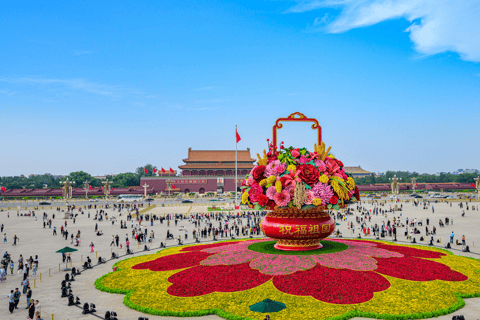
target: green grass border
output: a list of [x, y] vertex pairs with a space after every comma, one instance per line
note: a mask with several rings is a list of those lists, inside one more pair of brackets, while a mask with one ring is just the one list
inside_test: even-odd
[[[228, 320], [256, 320], [249, 318], [240, 316], [229, 313], [218, 308], [194, 311], [187, 311], [183, 312], [177, 311], [167, 311], [145, 307], [132, 303], [129, 299], [135, 290], [114, 289], [104, 286], [101, 282], [104, 278], [115, 272], [123, 270], [118, 267], [117, 271], [110, 272], [95, 280], [95, 288], [103, 292], [119, 294], [125, 294], [123, 302], [128, 307], [137, 311], [153, 315], [164, 316], [187, 317], [199, 317], [214, 314]], [[393, 320], [402, 320], [425, 319], [448, 315], [464, 307], [466, 303], [464, 299], [480, 297], [480, 292], [470, 294], [464, 294], [454, 293], [457, 299], [456, 303], [447, 308], [421, 313], [397, 314], [383, 314], [372, 312], [366, 312], [359, 310], [353, 310], [341, 315], [319, 320], [348, 320], [357, 317], [364, 317], [376, 319]], [[427, 246], [417, 245], [399, 244], [393, 243], [396, 245], [411, 247], [421, 247], [425, 248]], [[450, 255], [455, 255], [451, 251], [441, 248], [433, 247]], [[380, 242], [386, 244], [392, 243], [380, 240], [366, 239], [360, 239], [369, 241]], [[114, 267], [121, 262], [138, 257], [131, 257], [117, 262], [112, 266]], [[479, 261], [480, 259], [466, 256], [459, 256]], [[228, 240], [223, 242], [239, 241], [237, 240]], [[350, 239], [354, 241], [359, 239]]]

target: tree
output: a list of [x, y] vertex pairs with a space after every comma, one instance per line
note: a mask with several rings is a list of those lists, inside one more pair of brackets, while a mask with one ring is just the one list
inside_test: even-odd
[[128, 172], [126, 173], [117, 174], [117, 175], [113, 177], [113, 187], [117, 187], [138, 186], [140, 184], [140, 180], [134, 173]]
[[[143, 177], [152, 177], [156, 175], [153, 172], [153, 168], [158, 169], [157, 167], [150, 164], [146, 164], [145, 166], [137, 168], [135, 174], [138, 178], [138, 181], [140, 181], [140, 178]], [[144, 171], [144, 170], [146, 167], [148, 172], [147, 175]]]
[[94, 186], [98, 186], [102, 184], [101, 183], [98, 179], [93, 178], [90, 174], [83, 171], [78, 171], [76, 172], [72, 172], [66, 177], [61, 180], [62, 182], [64, 181], [68, 178], [70, 182], [76, 182], [72, 184], [75, 187], [83, 188], [83, 182], [88, 181], [90, 185]]

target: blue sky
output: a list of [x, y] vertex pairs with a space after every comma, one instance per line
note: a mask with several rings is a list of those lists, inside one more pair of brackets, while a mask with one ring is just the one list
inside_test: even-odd
[[[368, 171], [405, 170], [421, 172], [453, 171], [459, 168], [479, 168], [480, 148], [480, 21], [480, 1], [456, 2], [441, 0], [431, 6], [427, 0], [364, 0], [258, 1], [221, 1], [107, 2], [27, 2], [3, 3], [0, 13], [1, 60], [0, 77], [0, 117], [1, 139], [0, 176], [38, 173], [67, 174], [72, 171], [83, 170], [93, 174], [129, 172], [148, 162], [158, 166], [176, 168], [187, 155], [187, 149], [235, 149], [235, 124], [242, 138], [238, 148], [250, 148], [253, 155], [265, 147], [275, 120], [297, 111], [318, 119], [322, 125], [324, 141], [346, 165], [360, 165]], [[278, 133], [287, 145], [313, 147], [314, 133], [305, 125], [287, 125]]]

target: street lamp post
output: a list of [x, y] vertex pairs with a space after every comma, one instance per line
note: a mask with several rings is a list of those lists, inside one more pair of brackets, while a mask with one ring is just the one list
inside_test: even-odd
[[145, 183], [144, 184], [142, 187], [144, 188], [144, 199], [148, 198], [147, 197], [147, 188], [150, 186]]
[[478, 178], [474, 178], [477, 193], [477, 200], [480, 200], [480, 176], [476, 177]]
[[107, 202], [107, 206], [108, 204], [108, 196], [110, 195], [111, 187], [112, 182], [108, 180], [108, 178], [103, 182], [104, 186], [104, 192], [105, 198]]
[[171, 179], [167, 179], [166, 181], [167, 187], [168, 196], [169, 198], [170, 194], [172, 183]]
[[86, 181], [88, 180], [84, 181], [83, 185], [84, 187], [86, 199], [88, 199], [88, 194], [89, 188], [90, 186], [88, 181]]
[[393, 178], [389, 178], [390, 181], [392, 181], [391, 186], [392, 192], [394, 196], [395, 206], [395, 210], [396, 212], [398, 208], [397, 205], [397, 199], [399, 191], [399, 185], [398, 181], [400, 180], [401, 182], [401, 178], [397, 178], [395, 174]]

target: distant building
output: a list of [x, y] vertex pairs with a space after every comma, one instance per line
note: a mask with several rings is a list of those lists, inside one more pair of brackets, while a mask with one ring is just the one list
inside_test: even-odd
[[468, 173], [479, 173], [480, 171], [477, 169], [458, 169], [458, 170], [451, 173], [454, 175], [458, 175]]
[[354, 179], [355, 178], [361, 178], [369, 176], [373, 173], [365, 170], [359, 166], [353, 167], [349, 167], [345, 166], [344, 169], [344, 171], [352, 175]]
[[[145, 183], [154, 188], [157, 193], [161, 192], [165, 193], [169, 192], [186, 193], [195, 192], [201, 194], [208, 192], [215, 192], [222, 193], [231, 191], [235, 191], [235, 150], [193, 150], [189, 147], [187, 159], [183, 159], [184, 165], [180, 165], [181, 175], [177, 176], [169, 175], [165, 176], [161, 174], [157, 177], [142, 177], [140, 183], [141, 187]], [[254, 166], [255, 159], [250, 156], [250, 148], [246, 150], [237, 150], [237, 186], [238, 192], [246, 174], [248, 174]]]

